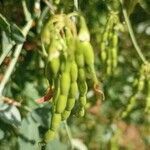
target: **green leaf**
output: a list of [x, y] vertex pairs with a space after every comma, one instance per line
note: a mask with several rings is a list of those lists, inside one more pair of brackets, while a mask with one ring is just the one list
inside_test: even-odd
[[20, 132], [18, 141], [19, 149], [22, 150], [30, 149], [34, 150], [38, 149], [39, 134], [38, 127], [39, 125], [31, 118], [30, 113], [22, 122], [22, 124], [20, 128]]
[[20, 113], [16, 107], [11, 105], [6, 105], [8, 104], [1, 103], [0, 106], [0, 118], [6, 123], [11, 124], [9, 125], [19, 126], [21, 122], [21, 117]]
[[39, 124], [44, 127], [48, 128], [50, 123], [51, 117], [51, 111], [50, 113], [51, 106], [48, 104], [49, 105], [45, 104], [46, 105], [41, 108], [38, 108], [34, 110], [31, 114], [32, 119], [34, 120]]
[[68, 146], [65, 144], [61, 142], [57, 139], [54, 140], [47, 144], [49, 145], [46, 146], [46, 150], [51, 150], [49, 149], [54, 150], [68, 150]]
[[39, 105], [34, 101], [40, 97], [40, 96], [37, 90], [36, 85], [32, 82], [26, 82], [24, 89], [22, 92], [23, 97], [26, 99], [28, 99], [27, 103], [30, 108], [35, 109], [35, 107], [39, 107]]
[[11, 31], [11, 38], [17, 43], [23, 43], [25, 40], [25, 38], [21, 30], [17, 25], [12, 23], [10, 27]]
[[5, 134], [3, 130], [0, 129], [0, 140], [2, 140], [3, 139]]
[[0, 28], [4, 31], [6, 32], [7, 36], [10, 36], [12, 40], [13, 40], [17, 43], [23, 43], [25, 40], [25, 38], [21, 30], [17, 25], [13, 23], [9, 23], [7, 19], [1, 14], [0, 15]]
[[10, 25], [6, 18], [0, 13], [0, 27], [2, 30], [10, 32]]
[[[40, 146], [39, 143], [41, 141], [41, 137], [43, 136], [45, 132], [48, 128], [50, 123], [51, 113], [50, 114], [50, 109], [49, 105], [47, 105], [41, 108], [38, 108], [33, 111], [26, 116], [26, 118], [24, 118], [21, 124], [21, 125], [20, 129], [19, 134], [20, 132], [18, 140], [19, 150], [27, 150], [27, 149], [31, 150], [35, 150], [39, 149]], [[44, 132], [42, 134], [40, 129], [43, 129]]]
[[8, 53], [11, 49], [13, 45], [13, 43], [9, 37], [4, 30], [2, 33], [2, 50], [3, 52], [8, 51]]
[[[50, 123], [51, 114], [50, 109], [52, 108], [48, 106], [50, 105], [45, 105], [44, 107], [35, 109], [35, 110], [28, 114], [26, 118], [23, 119], [22, 123], [20, 128], [18, 141], [19, 149], [20, 150], [24, 150], [28, 149], [31, 150], [35, 150], [40, 149], [40, 145], [39, 143], [41, 140], [45, 132], [49, 127]], [[46, 149], [49, 150], [49, 149], [56, 150], [60, 149], [63, 150], [67, 150], [67, 145], [62, 143], [57, 139], [54, 140], [50, 142], [50, 143], [46, 145]]]

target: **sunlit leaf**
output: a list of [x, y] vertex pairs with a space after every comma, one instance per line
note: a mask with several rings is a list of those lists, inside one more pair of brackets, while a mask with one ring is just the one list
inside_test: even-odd
[[2, 34], [2, 50], [3, 52], [8, 49], [8, 48], [11, 44], [10, 38], [7, 36], [6, 32], [3, 31]]
[[20, 28], [15, 24], [11, 24], [10, 28], [11, 30], [11, 36], [13, 40], [17, 43], [23, 43], [25, 40], [25, 38]]
[[51, 114], [50, 111], [50, 107], [46, 106], [43, 107], [39, 108], [38, 108], [33, 111], [26, 116], [26, 118], [24, 118], [21, 124], [21, 126], [19, 132], [19, 137], [18, 141], [19, 147], [20, 150], [24, 150], [29, 149], [36, 150], [40, 148], [39, 142], [41, 141], [41, 133], [42, 135], [40, 128], [46, 129], [43, 133], [48, 129], [50, 122], [50, 118]]

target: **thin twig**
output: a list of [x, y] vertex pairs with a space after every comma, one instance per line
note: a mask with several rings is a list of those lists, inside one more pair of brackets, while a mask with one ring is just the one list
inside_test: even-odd
[[17, 106], [15, 107], [20, 107], [21, 105], [21, 103], [14, 100], [10, 98], [2, 96], [1, 100], [2, 98], [2, 102], [3, 100], [5, 104], [6, 103], [10, 105]]
[[69, 141], [71, 146], [71, 150], [75, 149], [74, 148], [73, 144], [72, 143], [72, 135], [69, 127], [68, 126], [67, 121], [64, 121], [65, 128], [68, 136]]
[[[23, 44], [24, 43], [20, 44], [17, 45], [15, 50], [14, 53], [13, 57], [6, 71], [2, 80], [0, 84], [0, 96], [1, 98], [2, 94], [4, 88], [10, 77], [10, 75], [11, 75], [17, 61], [22, 49], [23, 45]], [[24, 36], [26, 36], [32, 26], [33, 20], [30, 20], [26, 25], [23, 30], [22, 33], [23, 31]]]
[[147, 63], [146, 59], [143, 54], [138, 44], [133, 31], [132, 26], [127, 13], [126, 9], [124, 5], [123, 0], [120, 0], [120, 1], [122, 8], [123, 14], [128, 28], [131, 39], [134, 46], [138, 54], [142, 61], [146, 64]]
[[14, 106], [21, 108], [27, 111], [27, 112], [31, 112], [32, 110], [27, 106], [25, 106], [21, 105], [21, 103], [12, 99], [7, 97], [1, 96], [1, 99], [3, 102], [8, 104]]

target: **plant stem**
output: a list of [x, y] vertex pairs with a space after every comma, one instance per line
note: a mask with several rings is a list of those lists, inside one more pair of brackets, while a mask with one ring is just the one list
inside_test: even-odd
[[[11, 61], [6, 71], [2, 80], [0, 84], [0, 96], [1, 98], [2, 94], [4, 88], [10, 77], [10, 75], [11, 75], [14, 68], [17, 62], [19, 56], [21, 52], [23, 46], [23, 42], [22, 44], [18, 44], [15, 49], [12, 60]], [[23, 32], [24, 36], [26, 36], [32, 26], [33, 20], [29, 20], [31, 21], [28, 21], [22, 32]]]
[[69, 141], [71, 146], [71, 150], [75, 149], [74, 148], [73, 144], [72, 143], [72, 135], [70, 130], [67, 124], [67, 121], [64, 121], [65, 128], [68, 136]]
[[77, 12], [79, 8], [78, 7], [78, 0], [74, 0], [75, 11], [76, 10]]
[[124, 5], [123, 0], [120, 0], [120, 1], [122, 8], [123, 14], [128, 28], [131, 39], [134, 46], [138, 54], [142, 61], [146, 64], [147, 63], [146, 59], [143, 54], [138, 44], [133, 31], [132, 26], [127, 13], [126, 9]]

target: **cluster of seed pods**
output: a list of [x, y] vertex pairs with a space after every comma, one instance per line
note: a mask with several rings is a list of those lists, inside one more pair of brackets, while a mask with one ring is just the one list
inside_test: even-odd
[[102, 62], [106, 67], [105, 71], [108, 76], [112, 75], [115, 71], [117, 66], [118, 60], [118, 35], [119, 31], [123, 31], [123, 27], [121, 23], [120, 22], [119, 16], [120, 12], [120, 4], [118, 0], [114, 0], [116, 1], [112, 1], [112, 2], [108, 7], [109, 10], [106, 24], [103, 31], [101, 38], [100, 47], [100, 57]]
[[132, 110], [135, 106], [137, 102], [138, 97], [142, 94], [145, 95], [143, 94], [147, 95], [145, 97], [145, 112], [149, 114], [150, 114], [150, 63], [146, 63], [147, 64], [143, 64], [141, 67], [139, 77], [140, 78], [136, 79], [136, 90], [134, 94], [130, 97], [129, 102], [129, 103], [126, 108], [122, 113], [122, 118], [123, 118], [127, 117]]
[[44, 138], [44, 142], [48, 143], [47, 142], [54, 138], [60, 125], [61, 121], [66, 120], [70, 115], [72, 110], [76, 103], [77, 107], [76, 114], [78, 116], [84, 116], [85, 111], [85, 107], [87, 100], [87, 96], [88, 86], [86, 81], [87, 79], [87, 74], [92, 79], [94, 87], [97, 88], [99, 84], [96, 74], [94, 64], [94, 52], [91, 44], [90, 43], [90, 35], [87, 27], [86, 22], [83, 16], [78, 14], [75, 21], [73, 14], [60, 14], [55, 16], [51, 17], [44, 27], [41, 36], [41, 40], [45, 50], [48, 55], [46, 61], [46, 76], [49, 81], [50, 88], [54, 91], [52, 99], [52, 115], [50, 127], [46, 133]]

